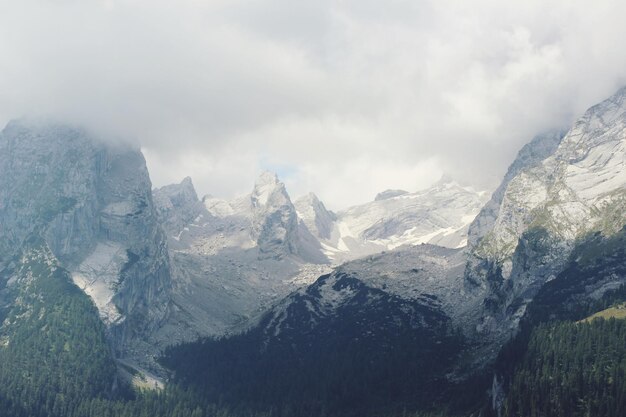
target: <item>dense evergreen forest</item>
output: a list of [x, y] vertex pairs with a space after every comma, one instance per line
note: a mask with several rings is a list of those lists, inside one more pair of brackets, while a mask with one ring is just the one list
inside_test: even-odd
[[[90, 299], [69, 281], [67, 272], [50, 261], [51, 257], [42, 246], [34, 249], [18, 262], [11, 272], [15, 280], [20, 280], [20, 290], [14, 296], [13, 307], [2, 315], [3, 323], [0, 329], [0, 395], [3, 399], [0, 414], [11, 416], [70, 415], [77, 398], [109, 398], [115, 390], [116, 365], [107, 341], [104, 328]], [[9, 294], [12, 288], [5, 288]]]
[[[505, 417], [616, 417], [626, 415], [626, 320], [610, 317], [620, 311], [626, 298], [626, 286], [607, 293], [601, 300], [588, 301], [571, 309], [563, 310], [562, 315], [569, 316], [576, 314], [579, 321], [549, 320], [541, 313], [529, 316], [539, 321], [532, 325], [527, 321], [522, 324], [522, 331], [502, 350], [497, 369], [504, 376], [507, 394], [504, 409]], [[602, 312], [594, 319], [584, 318], [598, 311]], [[542, 304], [540, 312], [544, 311]]]
[[437, 344], [423, 332], [414, 330], [395, 333], [382, 340], [353, 339], [348, 331], [344, 338], [305, 343], [290, 340], [285, 343], [271, 343], [259, 352], [263, 335], [253, 332], [221, 340], [208, 340], [171, 349], [163, 362], [170, 368], [175, 369], [180, 383], [198, 389], [205, 398], [232, 406], [244, 406], [256, 410], [275, 410], [273, 415], [288, 416], [355, 416], [402, 415], [404, 411], [430, 410], [444, 398], [449, 387], [443, 378], [445, 366], [459, 349], [459, 340], [452, 335], [441, 343]]
[[626, 415], [626, 321], [612, 318], [608, 320], [598, 318], [590, 322], [576, 323], [554, 323], [542, 324], [533, 331], [521, 364], [516, 367], [507, 397], [505, 408], [505, 415], [511, 417], [578, 417], [591, 416], [620, 417]]

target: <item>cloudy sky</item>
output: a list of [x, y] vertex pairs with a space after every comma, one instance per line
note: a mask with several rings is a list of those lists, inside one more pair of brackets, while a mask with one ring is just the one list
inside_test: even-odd
[[371, 200], [378, 191], [389, 188], [416, 190], [430, 185], [444, 172], [480, 189], [494, 189], [518, 149], [539, 131], [568, 125], [579, 114], [626, 83], [625, 1], [561, 1], [335, 0], [177, 0], [18, 0], [0, 2], [0, 123], [25, 115], [48, 116], [140, 142], [146, 155], [154, 185], [165, 185], [191, 175], [200, 193], [228, 197], [249, 191], [256, 176], [263, 168], [277, 172], [293, 196], [314, 190], [332, 209]]

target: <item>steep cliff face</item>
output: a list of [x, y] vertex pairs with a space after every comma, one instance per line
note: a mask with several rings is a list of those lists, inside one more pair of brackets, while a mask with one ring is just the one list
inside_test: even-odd
[[250, 197], [252, 217], [251, 237], [256, 241], [260, 257], [269, 257], [280, 258], [286, 255], [300, 255], [302, 249], [299, 237], [298, 222], [296, 211], [286, 191], [284, 184], [280, 182], [275, 174], [263, 172], [256, 182]]
[[[2, 250], [0, 256], [11, 257], [13, 251], [21, 245], [25, 238], [34, 232], [41, 232], [45, 226], [52, 247], [58, 257], [69, 259], [85, 254], [90, 248], [82, 244], [86, 241], [92, 241], [98, 232], [98, 226], [91, 221], [98, 205], [98, 196], [89, 192], [95, 186], [97, 181], [90, 167], [104, 163], [104, 156], [90, 152], [90, 147], [80, 136], [79, 132], [58, 126], [27, 125], [23, 122], [13, 121], [2, 132], [0, 140], [0, 210], [0, 229]], [[81, 157], [86, 153], [92, 153], [88, 159]], [[53, 231], [65, 232], [54, 236]]]
[[[614, 214], [622, 209], [626, 183], [626, 171], [624, 167], [626, 156], [626, 105], [624, 101], [626, 89], [622, 89], [612, 97], [588, 110], [574, 125], [561, 141], [554, 152], [538, 164], [534, 164], [524, 169], [503, 185], [504, 190], [498, 215], [492, 227], [484, 233], [475, 248], [478, 253], [491, 255], [499, 259], [510, 257], [515, 250], [517, 238], [530, 228], [544, 228], [553, 235], [569, 242], [585, 233], [597, 230], [615, 232], [621, 228], [620, 218]], [[481, 222], [480, 217], [475, 223]]]
[[310, 193], [297, 199], [294, 203], [296, 209], [300, 220], [313, 235], [319, 240], [330, 239], [336, 215], [327, 209], [324, 205], [314, 193]]
[[143, 157], [138, 150], [122, 144], [105, 144], [83, 130], [51, 123], [19, 120], [11, 122], [0, 135], [0, 259], [6, 264], [29, 236], [40, 236], [63, 267], [70, 271], [75, 284], [92, 298], [103, 320], [109, 327], [120, 349], [126, 350], [133, 340], [145, 336], [158, 327], [167, 314], [170, 282], [166, 239], [160, 228], [152, 201], [150, 181]]
[[556, 150], [566, 132], [562, 131], [553, 131], [538, 135], [529, 143], [524, 146], [518, 153], [515, 159], [508, 169], [501, 183], [491, 197], [471, 224], [468, 233], [468, 245], [473, 246], [492, 229], [498, 217], [504, 196], [508, 186], [512, 179], [524, 170], [535, 167], [542, 163], [544, 159], [552, 155]]
[[156, 336], [160, 346], [207, 335], [221, 335], [240, 325], [295, 289], [312, 281], [328, 269], [319, 244], [309, 231], [298, 222], [297, 214], [283, 183], [273, 174], [263, 173], [256, 182], [250, 194], [229, 201], [206, 196], [199, 202], [190, 180], [154, 190], [155, 202], [161, 220], [167, 229], [172, 270], [172, 315]]
[[539, 162], [528, 164], [511, 178], [507, 178], [490, 203], [474, 223], [468, 268], [466, 272], [467, 291], [483, 292], [485, 300], [476, 330], [487, 338], [504, 339], [517, 329], [517, 324], [524, 313], [527, 305], [545, 283], [554, 279], [570, 262], [570, 253], [577, 243], [596, 231], [608, 237], [619, 231], [626, 222], [626, 90], [622, 89], [609, 99], [589, 109], [563, 138], [552, 153], [551, 146], [545, 147], [551, 154]]

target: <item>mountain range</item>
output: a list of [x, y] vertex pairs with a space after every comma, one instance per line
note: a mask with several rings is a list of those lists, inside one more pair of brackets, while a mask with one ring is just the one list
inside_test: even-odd
[[172, 297], [174, 308], [171, 325], [167, 324], [163, 337], [169, 343], [173, 337], [186, 340], [209, 335], [219, 335], [239, 329], [288, 294], [314, 281], [321, 275], [345, 261], [406, 245], [434, 242], [456, 246], [463, 245], [469, 224], [486, 199], [486, 194], [459, 185], [451, 179], [444, 178], [429, 189], [419, 192], [382, 193], [372, 202], [335, 213], [327, 210], [322, 202], [312, 193], [292, 201], [284, 185], [275, 174], [263, 172], [254, 184], [251, 193], [231, 200], [226, 200], [208, 196], [199, 199], [189, 177], [179, 183], [153, 190], [156, 208], [168, 237], [172, 267]]
[[[10, 122], [0, 135], [0, 352], [0, 364], [6, 371], [8, 385], [21, 391], [0, 391], [0, 401], [10, 404], [13, 415], [65, 415], [58, 410], [20, 408], [33, 379], [8, 366], [30, 348], [46, 367], [63, 359], [55, 375], [68, 368], [73, 356], [92, 362], [92, 353], [74, 347], [79, 336], [58, 324], [91, 320], [88, 344], [98, 344], [101, 371], [111, 383], [93, 387], [92, 398], [129, 401], [122, 380], [148, 380], [200, 396], [199, 416], [218, 403], [234, 415], [257, 412], [269, 415], [399, 415], [406, 412], [444, 412], [451, 415], [513, 415], [512, 392], [522, 397], [513, 349], [529, 353], [535, 327], [551, 320], [579, 320], [621, 297], [625, 283], [626, 181], [626, 88], [589, 110], [568, 129], [540, 134], [520, 150], [496, 191], [489, 195], [445, 177], [425, 191], [385, 190], [368, 203], [333, 213], [312, 193], [292, 201], [283, 182], [270, 172], [260, 174], [249, 194], [231, 200], [197, 195], [191, 179], [153, 190], [144, 158], [136, 147], [103, 139], [83, 128], [23, 119]], [[86, 408], [109, 407], [108, 403], [72, 403], [72, 412]], [[606, 416], [620, 415], [623, 396], [607, 407]], [[57, 398], [54, 389], [53, 384], [50, 409], [67, 400]], [[143, 407], [144, 397], [119, 407]], [[54, 348], [38, 350], [48, 340], [58, 341]], [[185, 398], [178, 390], [168, 398]], [[79, 391], [62, 391], [67, 398]]]

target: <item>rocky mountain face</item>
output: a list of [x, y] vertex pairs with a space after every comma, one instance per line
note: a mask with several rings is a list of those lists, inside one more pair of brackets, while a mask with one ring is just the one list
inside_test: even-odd
[[489, 200], [481, 210], [479, 214], [470, 225], [468, 232], [468, 243], [473, 246], [487, 233], [492, 229], [498, 216], [506, 190], [511, 180], [524, 170], [538, 166], [545, 159], [553, 154], [556, 150], [566, 132], [560, 131], [553, 131], [538, 135], [529, 143], [524, 146], [518, 153], [514, 161], [510, 166], [501, 183]]
[[377, 194], [374, 200], [375, 201], [379, 201], [388, 199], [404, 195], [409, 194], [409, 192], [404, 190], [394, 190], [390, 189], [384, 191]]
[[311, 283], [320, 275], [341, 262], [403, 245], [434, 241], [454, 247], [464, 244], [468, 224], [478, 211], [486, 196], [445, 179], [428, 190], [417, 193], [385, 193], [385, 198], [335, 214], [327, 209], [317, 197], [311, 193], [292, 202], [283, 183], [273, 174], [264, 172], [257, 180], [250, 194], [231, 200], [226, 200], [207, 196], [199, 200], [189, 179], [153, 191], [158, 213], [167, 231], [172, 262], [174, 313], [169, 324], [165, 326], [163, 340], [185, 340], [202, 335], [222, 334], [242, 326], [248, 320], [261, 314], [274, 303], [291, 292]]
[[286, 255], [294, 255], [312, 262], [324, 262], [325, 260], [320, 250], [319, 244], [313, 239], [308, 229], [299, 227], [298, 216], [283, 183], [279, 181], [276, 175], [264, 171], [257, 180], [250, 198], [252, 213], [252, 224], [251, 235], [256, 241], [261, 257], [270, 257], [278, 259]]
[[[188, 178], [180, 184], [167, 186], [154, 191], [155, 199], [164, 224], [176, 223], [178, 228], [166, 227], [176, 242], [201, 234], [219, 239], [217, 246], [247, 249], [257, 248], [259, 258], [276, 258], [295, 257], [310, 263], [339, 263], [352, 259], [405, 245], [431, 243], [449, 247], [463, 247], [467, 242], [467, 229], [487, 198], [486, 194], [461, 185], [446, 177], [427, 190], [411, 193], [398, 190], [390, 190], [380, 193], [374, 201], [335, 213], [328, 210], [315, 194], [310, 193], [297, 199], [292, 203], [283, 183], [273, 174], [266, 172], [260, 175], [251, 193], [230, 201], [209, 196], [203, 197], [204, 211], [198, 208], [198, 200], [191, 184]], [[190, 228], [207, 227], [207, 216], [211, 216], [211, 225], [225, 222], [231, 225], [226, 229], [205, 229], [201, 232], [193, 232]], [[167, 196], [173, 193], [189, 196], [177, 203]], [[182, 210], [187, 212], [187, 221], [180, 222]], [[190, 221], [201, 213], [205, 221], [198, 219]], [[184, 207], [175, 210], [171, 207]]]
[[268, 172], [264, 172], [257, 181], [250, 198], [252, 210], [252, 223], [251, 236], [255, 239], [259, 249], [259, 257], [280, 257], [284, 254], [299, 254], [297, 236], [297, 215], [283, 184], [279, 183], [278, 178]]
[[[622, 89], [612, 97], [587, 111], [565, 135], [557, 132], [537, 137], [521, 151], [509, 170], [501, 185], [470, 226], [469, 245], [462, 255], [466, 261], [459, 280], [449, 281], [446, 268], [431, 277], [442, 284], [444, 293], [454, 294], [455, 303], [442, 306], [442, 311], [462, 329], [468, 340], [468, 346], [457, 370], [459, 376], [493, 362], [500, 348], [518, 329], [519, 321], [538, 291], [577, 261], [572, 252], [595, 233], [609, 239], [626, 225], [626, 104], [624, 100], [626, 89]], [[626, 280], [621, 274], [605, 274], [606, 279], [594, 281], [593, 296], [598, 297]], [[432, 294], [432, 290], [421, 281], [406, 279], [410, 284], [402, 292], [406, 295], [412, 292]], [[389, 284], [396, 264], [390, 262], [389, 270], [376, 272]], [[416, 255], [414, 266], [418, 270], [425, 262]], [[439, 263], [446, 264], [439, 256], [433, 256]], [[362, 271], [355, 276], [367, 276]], [[385, 256], [394, 257], [392, 252]]]
[[153, 196], [154, 202], [158, 215], [162, 222], [162, 226], [169, 236], [177, 236], [183, 231], [184, 227], [192, 222], [200, 215], [204, 213], [204, 208], [202, 204], [199, 200], [192, 182], [191, 178], [187, 177], [180, 184], [176, 184], [165, 186], [154, 191]]
[[475, 242], [470, 251], [469, 264], [466, 272], [467, 290], [484, 293], [485, 300], [477, 329], [484, 339], [505, 340], [515, 332], [528, 304], [543, 285], [552, 280], [569, 264], [571, 251], [582, 239], [594, 233], [610, 236], [620, 231], [626, 222], [626, 113], [626, 89], [621, 89], [612, 97], [588, 110], [562, 139], [554, 151], [539, 163], [534, 163], [522, 170], [501, 187], [501, 203], [494, 213], [483, 213], [488, 219], [478, 216], [475, 225], [494, 224], [491, 228], [474, 235]]
[[[220, 229], [219, 237], [223, 239], [222, 243], [224, 247], [256, 248], [259, 259], [273, 259], [278, 260], [290, 257], [294, 257], [310, 263], [325, 263], [326, 259], [321, 252], [320, 246], [307, 227], [300, 224], [296, 209], [289, 196], [283, 183], [279, 181], [276, 175], [268, 172], [263, 172], [256, 181], [251, 193], [231, 201], [206, 196], [202, 199], [207, 213], [217, 219], [216, 223], [226, 223], [230, 225], [228, 230]], [[213, 233], [213, 230], [205, 230], [204, 235]]]
[[570, 259], [565, 269], [558, 274], [556, 278], [543, 285], [527, 308], [527, 312], [522, 320], [522, 324], [535, 324], [553, 319], [560, 320], [572, 320], [577, 321], [588, 316], [593, 311], [591, 307], [604, 297], [614, 292], [626, 292], [626, 227], [617, 233], [607, 236], [597, 233], [587, 236], [576, 243], [570, 255]]
[[320, 244], [300, 221], [284, 185], [274, 174], [262, 173], [249, 194], [230, 201], [205, 196], [200, 202], [190, 180], [185, 180], [180, 184], [171, 185], [153, 191], [158, 212], [162, 223], [166, 225], [170, 250], [173, 288], [173, 312], [168, 321], [156, 335], [160, 345], [170, 344], [174, 341], [188, 340], [205, 335], [221, 335], [239, 326], [297, 288], [311, 282], [328, 269], [327, 261], [321, 251]]
[[10, 270], [15, 255], [20, 252], [28, 239], [40, 238], [60, 265], [69, 271], [74, 282], [92, 299], [123, 355], [132, 354], [134, 344], [159, 327], [168, 314], [170, 281], [166, 239], [159, 225], [152, 198], [150, 181], [143, 157], [138, 150], [126, 145], [101, 142], [84, 130], [49, 123], [19, 120], [10, 122], [0, 135], [0, 266], [0, 270]]

